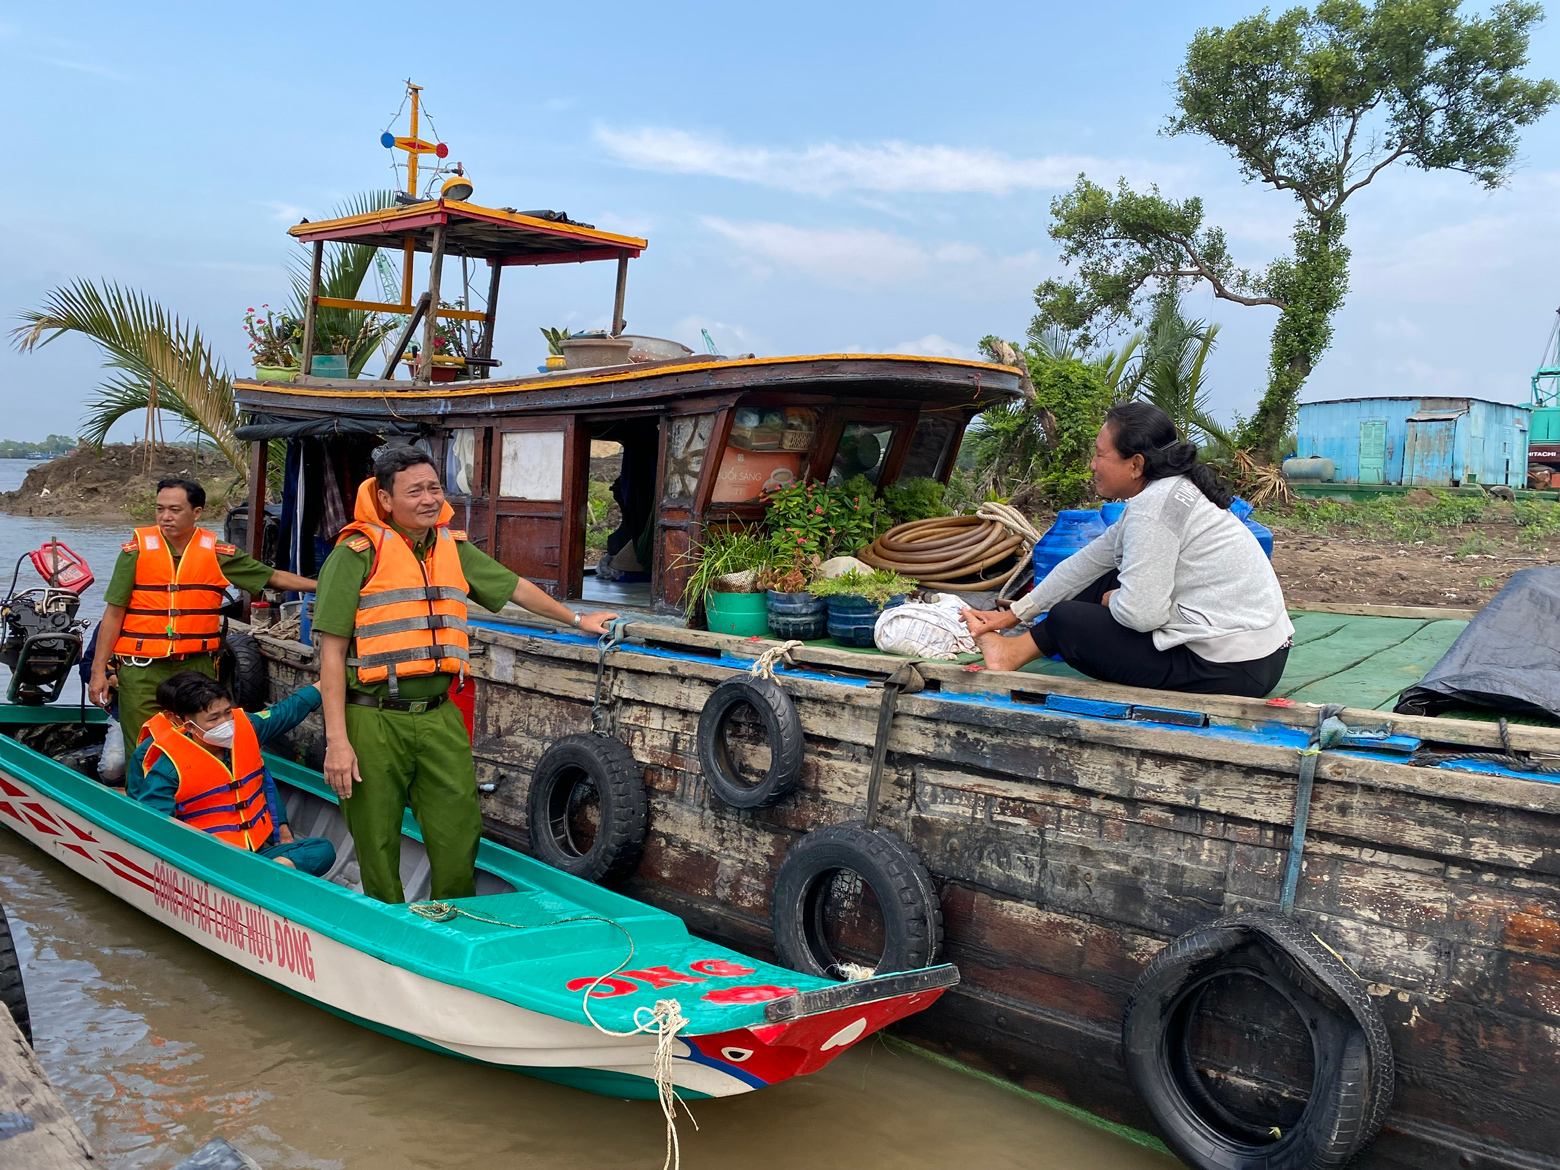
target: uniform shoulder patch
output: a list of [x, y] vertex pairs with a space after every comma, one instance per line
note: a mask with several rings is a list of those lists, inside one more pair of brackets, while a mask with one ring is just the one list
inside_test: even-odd
[[346, 539], [345, 543], [348, 548], [357, 553], [362, 553], [370, 551], [372, 547], [372, 542], [368, 537], [361, 535], [352, 535]]
[[469, 541], [468, 533], [464, 530], [459, 530], [451, 528], [448, 531], [451, 538], [457, 541]]
[[215, 545], [215, 552], [220, 555], [238, 555], [239, 551], [236, 546], [230, 543], [218, 541]]
[[133, 539], [122, 544], [121, 547], [122, 551], [127, 553], [137, 551], [137, 541]]

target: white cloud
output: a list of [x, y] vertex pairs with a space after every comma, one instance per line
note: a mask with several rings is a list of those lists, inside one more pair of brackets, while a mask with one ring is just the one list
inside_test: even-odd
[[747, 256], [761, 261], [798, 269], [826, 283], [862, 284], [909, 281], [925, 274], [930, 259], [923, 247], [904, 237], [866, 228], [810, 229], [775, 222], [733, 223], [717, 217], [703, 217], [703, 225], [737, 245]]
[[936, 333], [929, 333], [918, 340], [902, 342], [884, 352], [900, 354], [967, 359], [971, 360], [980, 356], [975, 347], [963, 345], [949, 340]]
[[1058, 189], [1070, 186], [1079, 171], [1108, 169], [1114, 164], [1087, 157], [1050, 156], [1020, 159], [993, 150], [889, 141], [877, 144], [826, 143], [799, 150], [728, 144], [712, 137], [674, 129], [649, 127], [629, 131], [597, 126], [595, 140], [628, 166], [661, 172], [715, 176], [824, 196], [842, 190], [892, 192], [1005, 194], [1017, 190]]

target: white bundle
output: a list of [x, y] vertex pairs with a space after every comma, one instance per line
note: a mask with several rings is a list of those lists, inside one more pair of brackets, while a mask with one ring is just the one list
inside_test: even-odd
[[942, 593], [936, 603], [910, 602], [884, 611], [875, 622], [874, 640], [878, 649], [886, 653], [935, 660], [955, 660], [959, 654], [975, 652], [976, 645], [960, 615], [961, 603], [957, 597]]
[[106, 781], [118, 781], [124, 779], [126, 771], [126, 761], [125, 746], [120, 724], [111, 717], [106, 724], [106, 733], [103, 751], [99, 759], [98, 774], [100, 779]]

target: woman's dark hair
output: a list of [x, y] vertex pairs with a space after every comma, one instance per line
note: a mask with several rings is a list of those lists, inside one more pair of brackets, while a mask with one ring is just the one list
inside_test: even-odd
[[1218, 508], [1227, 509], [1232, 501], [1232, 494], [1210, 467], [1198, 460], [1198, 446], [1178, 437], [1173, 422], [1163, 410], [1149, 403], [1135, 401], [1114, 406], [1107, 411], [1105, 419], [1114, 447], [1124, 460], [1138, 454], [1144, 458], [1144, 478], [1149, 481], [1174, 476], [1185, 476]]
[[221, 682], [197, 671], [187, 670], [171, 676], [158, 685], [155, 695], [158, 706], [171, 714], [187, 719], [205, 710], [211, 703], [220, 699], [232, 700], [228, 690]]
[[206, 501], [206, 492], [202, 485], [193, 480], [180, 477], [172, 477], [159, 480], [156, 486], [156, 492], [172, 488], [180, 488], [185, 492], [189, 505], [193, 508], [204, 508]]
[[416, 447], [405, 445], [384, 446], [375, 451], [373, 457], [374, 473], [378, 488], [393, 495], [395, 478], [399, 472], [423, 465], [431, 466], [437, 475], [437, 466], [426, 452]]

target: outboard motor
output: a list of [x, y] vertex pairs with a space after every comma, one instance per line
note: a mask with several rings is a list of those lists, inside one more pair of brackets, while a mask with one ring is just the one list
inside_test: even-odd
[[[9, 594], [0, 604], [0, 662], [11, 668], [12, 676], [6, 695], [7, 701], [21, 705], [41, 705], [58, 699], [71, 670], [81, 658], [84, 633], [89, 623], [77, 618], [82, 592], [95, 580], [85, 561], [55, 539], [18, 559]], [[30, 559], [48, 584], [17, 590], [22, 561]]]

